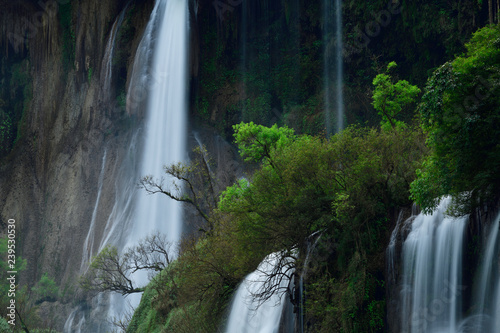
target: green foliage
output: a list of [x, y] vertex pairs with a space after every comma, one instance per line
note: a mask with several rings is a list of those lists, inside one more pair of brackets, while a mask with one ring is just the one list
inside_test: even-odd
[[[409, 185], [415, 177], [415, 172], [427, 150], [424, 144], [424, 136], [419, 130], [402, 128], [383, 130], [351, 127], [327, 140], [319, 137], [286, 135], [282, 145], [277, 145], [279, 135], [275, 135], [268, 145], [274, 149], [261, 149], [263, 140], [257, 140], [254, 147], [238, 137], [258, 137], [257, 125], [247, 124], [236, 128], [236, 141], [246, 143], [243, 151], [250, 151], [244, 156], [256, 156], [252, 160], [258, 160], [266, 156], [260, 169], [255, 172], [250, 181], [241, 180], [222, 194], [219, 209], [228, 215], [235, 227], [233, 232], [238, 260], [250, 267], [255, 260], [270, 252], [298, 247], [300, 252], [304, 251], [305, 238], [318, 230], [323, 230], [324, 236], [335, 242], [335, 256], [327, 261], [328, 265], [321, 268], [317, 276], [320, 280], [327, 276], [331, 277], [327, 283], [328, 291], [316, 283], [317, 290], [312, 290], [311, 301], [336, 300], [334, 306], [322, 305], [318, 308], [311, 309], [313, 316], [325, 324], [325, 333], [334, 324], [346, 331], [383, 330], [383, 297], [375, 279], [367, 266], [369, 261], [380, 249], [380, 240], [386, 231], [389, 212], [401, 206], [409, 205]], [[374, 270], [373, 274], [383, 275]], [[266, 129], [276, 134], [276, 130]]]
[[233, 126], [235, 133], [235, 142], [238, 146], [241, 154], [245, 159], [247, 161], [259, 161], [265, 158], [270, 159], [271, 155], [275, 150], [280, 149], [291, 142], [294, 138], [294, 131], [286, 127], [279, 127], [275, 124], [270, 128], [250, 122], [251, 123], [243, 123]]
[[0, 317], [0, 333], [8, 333], [12, 332], [12, 327], [7, 321], [4, 317]]
[[[14, 250], [16, 249], [6, 236], [5, 238], [0, 238], [0, 255], [2, 260], [0, 260], [0, 275], [1, 279], [0, 288], [0, 299], [3, 304], [7, 304], [8, 300], [8, 291], [10, 287], [8, 281], [6, 280], [8, 276], [7, 271], [16, 271], [20, 273], [26, 269], [27, 263], [25, 259], [18, 255], [16, 255], [15, 262], [15, 266], [12, 270], [8, 265], [8, 258], [9, 250]], [[4, 311], [4, 307], [2, 307], [2, 311]]]
[[136, 332], [161, 332], [160, 328], [159, 318], [157, 318], [157, 313], [152, 304], [153, 299], [155, 298], [157, 294], [155, 290], [150, 286], [145, 289], [145, 290], [142, 296], [141, 301], [139, 305], [136, 309], [127, 329], [127, 333]]
[[212, 235], [209, 239], [205, 238], [196, 244], [191, 243], [181, 257], [171, 264], [149, 284], [133, 317], [128, 328], [127, 332], [215, 332], [219, 326], [225, 307], [238, 280], [234, 278], [229, 289], [225, 279], [235, 272], [227, 269], [228, 263], [232, 260], [230, 252], [222, 251], [225, 242]]
[[500, 102], [498, 74], [500, 70], [500, 26], [484, 28], [475, 33], [467, 47], [468, 51], [466, 55], [456, 58], [453, 62], [445, 64], [436, 70], [428, 82], [419, 109], [423, 128], [428, 135], [427, 143], [433, 151], [418, 172], [418, 178], [412, 185], [412, 197], [427, 213], [437, 205], [440, 195], [453, 195], [455, 200], [453, 209], [456, 214], [468, 213], [472, 208], [496, 195], [500, 180], [496, 171], [500, 165]]
[[91, 66], [88, 70], [88, 76], [87, 74], [88, 78], [88, 82], [90, 83], [91, 82], [93, 70]]
[[54, 301], [58, 297], [59, 291], [58, 287], [53, 279], [48, 276], [45, 272], [36, 286], [31, 289], [36, 294], [36, 303], [40, 303], [44, 301]]
[[122, 292], [124, 294], [130, 293], [136, 290], [129, 279], [127, 274], [131, 269], [124, 257], [119, 256], [117, 248], [109, 245], [103, 248], [97, 255], [93, 257], [86, 275], [81, 277], [80, 282], [81, 287], [85, 290], [90, 291], [94, 290], [103, 291], [111, 290], [112, 291]]
[[373, 102], [372, 104], [382, 118], [381, 126], [385, 131], [392, 127], [393, 129], [397, 127], [400, 128], [405, 126], [403, 122], [397, 120], [397, 116], [402, 112], [407, 105], [413, 103], [420, 92], [419, 88], [410, 84], [405, 80], [400, 80], [394, 84], [390, 75], [390, 71], [398, 65], [393, 61], [388, 64], [386, 73], [378, 74], [373, 81], [375, 88], [373, 95]]
[[[210, 207], [205, 214], [211, 232], [201, 233], [197, 240], [183, 240], [181, 256], [163, 271], [158, 279], [150, 284], [130, 326], [130, 332], [150, 331], [183, 332], [214, 332], [226, 312], [233, 291], [244, 276], [255, 269], [265, 255], [280, 250], [286, 256], [306, 252], [307, 238], [316, 231], [322, 232], [319, 248], [324, 259], [312, 258], [307, 290], [306, 314], [313, 317], [319, 332], [329, 332], [334, 328], [346, 331], [369, 331], [378, 332], [384, 329], [384, 296], [381, 263], [372, 264], [383, 249], [381, 238], [386, 234], [388, 217], [396, 207], [409, 204], [409, 186], [426, 150], [422, 133], [417, 129], [402, 128], [385, 130], [351, 127], [328, 139], [306, 135], [296, 135], [290, 128], [241, 123], [235, 126], [235, 139], [243, 157], [252, 163], [259, 162], [257, 169], [248, 179], [241, 179], [221, 193], [217, 206]], [[174, 174], [177, 170], [188, 178], [196, 173], [195, 169], [187, 173], [179, 166], [168, 169]], [[302, 259], [295, 261], [296, 271], [301, 271]], [[204, 169], [203, 163], [192, 165], [196, 169]]]
[[250, 184], [248, 180], [244, 178], [241, 178], [235, 183], [231, 186], [227, 187], [226, 190], [221, 193], [219, 204], [219, 208], [222, 210], [230, 210], [232, 204], [238, 202], [245, 194], [244, 192], [249, 188]]
[[126, 94], [123, 90], [117, 97], [117, 103], [119, 107], [123, 110], [127, 109], [126, 108]]

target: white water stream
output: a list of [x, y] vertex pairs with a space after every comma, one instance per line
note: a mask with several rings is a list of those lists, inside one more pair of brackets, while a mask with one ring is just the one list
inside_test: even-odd
[[[137, 183], [140, 177], [150, 175], [158, 179], [164, 176], [163, 166], [184, 161], [186, 157], [187, 123], [187, 94], [188, 31], [188, 0], [157, 0], [135, 58], [127, 98], [127, 109], [131, 114], [146, 105], [146, 112], [143, 128], [133, 138], [115, 183], [116, 191], [115, 203], [106, 223], [98, 251], [108, 244], [115, 246], [121, 251], [130, 246], [135, 246], [140, 240], [153, 233], [158, 232], [166, 235], [168, 240], [174, 243], [180, 239], [182, 231], [182, 213], [180, 204], [162, 195], [147, 195], [143, 190], [137, 191]], [[96, 333], [108, 331], [113, 328], [103, 322], [102, 314], [110, 320], [122, 318], [128, 302], [137, 307], [141, 295], [126, 299], [116, 294], [106, 295], [100, 294], [93, 301], [88, 319], [77, 307], [67, 319], [64, 331], [69, 332], [91, 331]], [[103, 62], [103, 87], [108, 89], [111, 81], [111, 63], [116, 36], [124, 11], [113, 26]], [[95, 215], [94, 213], [84, 246], [82, 267], [86, 266], [95, 248], [94, 243]], [[145, 273], [132, 276], [135, 285], [141, 287], [148, 283], [148, 277]], [[94, 211], [95, 213], [99, 204], [102, 185], [102, 170]], [[101, 164], [103, 170], [106, 160], [106, 153]]]
[[[234, 297], [228, 322], [225, 333], [277, 333], [280, 325], [280, 320], [283, 310], [283, 306], [285, 302], [286, 293], [274, 294], [262, 304], [253, 296], [260, 293], [267, 285], [266, 281], [271, 274], [275, 273], [275, 268], [278, 264], [280, 260], [280, 253], [273, 253], [264, 259], [259, 266], [257, 270], [247, 276], [239, 287]], [[288, 288], [289, 278], [282, 278], [279, 288], [284, 289]]]
[[[344, 112], [343, 89], [343, 37], [342, 14], [342, 0], [336, 0], [333, 5], [331, 0], [323, 0], [324, 23], [323, 32], [324, 54], [324, 75], [325, 121], [326, 131], [328, 136], [332, 135], [334, 126], [333, 113], [336, 112], [335, 127], [336, 134], [344, 129]], [[335, 101], [335, 109], [332, 110], [333, 98]], [[332, 88], [332, 82], [335, 82], [335, 86]], [[335, 39], [332, 38], [333, 33], [335, 33]], [[333, 39], [335, 44], [333, 48], [332, 44]], [[334, 88], [334, 94], [331, 93]], [[335, 74], [335, 79], [332, 78]]]
[[[500, 273], [498, 268], [499, 250], [499, 225], [500, 215], [491, 223], [483, 237], [483, 245], [479, 252], [482, 259], [477, 266], [477, 272], [472, 286], [466, 284], [465, 277], [475, 274], [469, 267], [475, 263], [469, 263], [465, 266], [465, 250], [473, 245], [467, 242], [466, 232], [469, 220], [468, 216], [453, 218], [446, 216], [446, 210], [450, 203], [451, 198], [445, 198], [431, 215], [420, 214], [411, 221], [411, 230], [402, 246], [402, 267], [401, 290], [399, 303], [401, 324], [401, 332], [422, 333], [470, 333], [474, 332], [493, 333], [500, 331], [500, 302], [498, 298], [500, 291]], [[393, 246], [392, 242], [387, 254]], [[388, 261], [394, 259], [388, 256]]]
[[97, 213], [99, 206], [102, 190], [104, 178], [105, 168], [106, 162], [107, 150], [105, 149], [102, 159], [101, 169], [98, 181], [98, 190], [90, 225], [88, 233], [84, 243], [84, 245], [80, 270], [80, 274], [86, 273], [85, 272], [92, 257], [95, 253], [94, 250], [95, 228]]

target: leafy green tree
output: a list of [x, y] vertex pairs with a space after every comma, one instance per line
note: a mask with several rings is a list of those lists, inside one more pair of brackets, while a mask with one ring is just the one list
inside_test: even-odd
[[267, 127], [262, 125], [257, 125], [252, 122], [248, 123], [241, 123], [233, 126], [235, 133], [235, 142], [238, 146], [242, 157], [245, 157], [245, 161], [260, 161], [263, 159], [271, 160], [271, 154], [277, 149], [281, 149], [295, 139], [294, 131], [285, 126], [279, 128], [276, 124], [271, 127]]
[[[326, 314], [315, 307], [314, 311], [338, 318], [345, 318], [346, 325], [334, 330], [348, 330], [348, 326], [362, 323], [363, 309], [371, 304], [379, 304], [374, 291], [365, 299], [364, 284], [375, 285], [374, 279], [367, 274], [367, 263], [380, 246], [380, 239], [386, 232], [388, 216], [401, 206], [409, 205], [409, 185], [414, 179], [416, 170], [426, 152], [423, 133], [417, 129], [380, 130], [365, 128], [350, 127], [329, 139], [304, 135], [290, 138], [279, 149], [271, 145], [270, 152], [258, 170], [248, 180], [242, 179], [222, 193], [218, 210], [227, 215], [233, 226], [235, 266], [254, 268], [263, 257], [271, 252], [280, 251], [293, 260], [298, 275], [301, 270], [301, 261], [294, 250], [305, 254], [308, 237], [315, 232], [320, 231], [333, 242], [334, 254], [329, 265], [323, 267], [322, 273], [340, 282], [331, 282], [339, 293], [331, 294], [332, 299], [350, 306], [340, 306]], [[254, 137], [259, 135], [259, 129], [255, 124], [250, 126]], [[324, 291], [313, 295], [324, 297]], [[356, 313], [355, 319], [349, 314]], [[349, 292], [340, 292], [347, 288]], [[341, 281], [348, 281], [345, 286]], [[255, 296], [261, 297], [266, 293]]]
[[[135, 316], [134, 322], [145, 324], [144, 318], [168, 318], [165, 328], [175, 331], [189, 331], [210, 332], [219, 324], [237, 284], [245, 275], [254, 270], [265, 256], [272, 252], [280, 251], [283, 259], [267, 277], [267, 287], [253, 296], [262, 302], [272, 294], [285, 292], [276, 282], [295, 273], [295, 281], [299, 280], [310, 235], [319, 231], [329, 245], [325, 259], [318, 263], [311, 275], [306, 312], [326, 331], [353, 331], [352, 327], [359, 327], [359, 331], [383, 331], [383, 323], [380, 319], [384, 307], [381, 289], [383, 272], [377, 271], [371, 264], [383, 249], [380, 240], [387, 232], [387, 220], [400, 205], [409, 205], [409, 184], [414, 180], [415, 172], [426, 152], [422, 131], [407, 128], [385, 130], [351, 127], [329, 139], [305, 135], [295, 135], [291, 129], [274, 126], [270, 128], [250, 123], [235, 126], [235, 137], [241, 153], [255, 168], [254, 173], [238, 180], [220, 195], [216, 208], [207, 210], [206, 215], [212, 226], [210, 232], [199, 234], [197, 239], [186, 239], [180, 244], [180, 257], [160, 274], [168, 278], [166, 283], [154, 283], [155, 296], [142, 302], [140, 315]], [[199, 193], [193, 182], [193, 189], [187, 188], [188, 194]], [[292, 301], [299, 307], [298, 298], [290, 294]], [[323, 305], [332, 303], [336, 304], [324, 310]], [[153, 325], [164, 325], [160, 320]], [[204, 168], [202, 163], [195, 168]]]
[[410, 84], [405, 80], [401, 80], [393, 84], [393, 80], [390, 74], [391, 70], [397, 67], [397, 64], [393, 61], [388, 64], [386, 72], [377, 75], [373, 81], [375, 88], [373, 95], [373, 100], [372, 104], [382, 118], [381, 125], [382, 129], [386, 130], [390, 128], [403, 127], [406, 125], [401, 121], [397, 120], [397, 117], [404, 111], [407, 106], [415, 101], [420, 91], [418, 87]]
[[432, 152], [418, 172], [418, 177], [412, 185], [412, 197], [426, 211], [431, 211], [437, 204], [441, 195], [451, 195], [455, 198], [454, 213], [459, 214], [469, 213], [472, 208], [497, 195], [500, 184], [500, 178], [497, 171], [500, 166], [500, 95], [499, 91], [500, 55], [500, 28], [499, 25], [478, 30], [467, 45], [467, 54], [445, 64], [435, 71], [428, 81], [419, 109], [423, 129], [428, 135], [427, 142]]

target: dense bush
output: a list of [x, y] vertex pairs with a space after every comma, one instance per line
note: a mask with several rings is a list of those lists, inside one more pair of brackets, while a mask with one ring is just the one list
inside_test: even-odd
[[500, 71], [500, 29], [498, 25], [481, 29], [473, 35], [471, 42], [467, 44], [467, 54], [445, 64], [436, 70], [428, 82], [419, 109], [423, 128], [429, 136], [427, 142], [432, 151], [419, 172], [419, 177], [412, 185], [413, 198], [427, 211], [432, 210], [437, 205], [440, 195], [454, 195], [456, 214], [466, 213], [486, 200], [490, 200], [495, 196], [500, 184], [500, 178], [497, 171], [500, 165], [500, 100], [498, 75]]
[[[208, 214], [212, 228], [196, 241], [184, 241], [182, 256], [164, 272], [172, 280], [157, 288], [157, 302], [142, 300], [151, 303], [147, 311], [163, 311], [163, 317], [169, 316], [170, 323], [165, 330], [170, 331], [175, 323], [176, 331], [186, 325], [200, 332], [211, 332], [219, 325], [228, 306], [231, 294], [240, 280], [255, 268], [267, 254], [276, 251], [295, 258], [295, 253], [305, 253], [309, 235], [318, 231], [323, 233], [325, 260], [316, 263], [309, 280], [307, 316], [315, 322], [318, 329], [334, 326], [338, 329], [363, 331], [370, 328], [376, 331], [383, 329], [383, 275], [379, 265], [370, 265], [383, 247], [382, 240], [387, 231], [390, 212], [398, 207], [409, 204], [409, 185], [414, 178], [415, 170], [426, 151], [422, 133], [417, 129], [401, 128], [385, 130], [351, 127], [329, 139], [316, 136], [296, 135], [291, 129], [274, 126], [270, 128], [250, 123], [235, 126], [235, 138], [242, 155], [252, 162], [258, 161], [262, 165], [247, 179], [241, 179], [222, 193], [218, 207]], [[293, 262], [298, 273], [302, 271], [303, 257]], [[336, 299], [339, 303], [332, 308], [324, 302], [329, 299]], [[139, 316], [144, 318], [146, 312], [141, 308]], [[175, 316], [180, 311], [185, 315]]]

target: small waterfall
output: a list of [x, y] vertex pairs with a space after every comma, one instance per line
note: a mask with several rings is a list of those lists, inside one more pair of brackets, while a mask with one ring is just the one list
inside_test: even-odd
[[343, 47], [342, 24], [342, 4], [341, 0], [335, 0], [336, 20], [336, 75], [336, 94], [337, 116], [337, 133], [343, 130], [344, 126], [344, 112], [343, 89]]
[[[472, 267], [465, 266], [465, 250], [471, 246], [467, 242], [466, 231], [469, 220], [468, 216], [452, 218], [444, 214], [452, 199], [444, 198], [438, 207], [431, 215], [419, 214], [402, 223], [398, 223], [393, 235], [400, 233], [405, 237], [401, 226], [411, 223], [411, 230], [402, 244], [402, 271], [401, 275], [399, 304], [401, 332], [422, 333], [439, 333], [443, 332], [458, 333], [480, 332], [489, 333], [498, 332], [500, 321], [500, 275], [498, 262], [499, 256], [499, 231], [500, 215], [498, 215], [483, 238], [480, 264], [477, 268], [477, 275], [473, 282], [474, 286], [464, 285], [466, 281], [461, 277], [473, 274], [474, 263], [469, 263]], [[394, 276], [395, 267], [390, 265], [392, 249], [394, 245], [392, 241], [387, 250], [387, 258], [389, 265], [389, 277]]]
[[403, 210], [399, 214], [396, 224], [396, 226], [391, 235], [390, 241], [388, 246], [386, 250], [387, 265], [387, 269], [389, 273], [389, 278], [391, 283], [395, 283], [396, 279], [395, 271], [396, 253], [397, 240], [403, 223], [404, 223], [403, 218]]
[[[204, 159], [207, 161], [209, 161], [209, 157], [210, 158], [203, 149], [204, 149], [204, 146], [199, 136], [199, 133], [197, 132], [193, 132], [193, 135], [198, 146], [201, 150], [203, 154]], [[209, 174], [213, 174], [213, 171], [211, 166], [210, 163], [207, 164], [208, 170]], [[220, 153], [218, 149], [217, 150], [218, 155], [220, 155]]]
[[104, 178], [104, 174], [106, 162], [107, 151], [105, 148], [102, 160], [101, 169], [98, 181], [98, 190], [90, 225], [88, 233], [84, 243], [80, 272], [82, 275], [85, 271], [89, 262], [94, 254], [95, 222], [96, 224], [97, 213], [99, 205], [103, 184]]
[[482, 261], [481, 274], [480, 272], [479, 280], [477, 300], [476, 302], [478, 306], [478, 313], [482, 313], [487, 305], [488, 294], [492, 291], [494, 287], [493, 284], [497, 281], [493, 281], [492, 271], [493, 267], [491, 264], [494, 260], [494, 256], [498, 238], [499, 228], [498, 222], [495, 222], [488, 231], [488, 235], [486, 244], [484, 257]]
[[125, 157], [119, 169], [117, 179], [116, 177], [114, 186], [115, 197], [114, 204], [105, 224], [97, 252], [101, 251], [107, 244], [112, 244], [119, 247], [123, 242], [124, 235], [133, 221], [133, 213], [136, 194], [138, 173], [138, 133], [135, 133], [130, 141]]
[[83, 315], [80, 319], [79, 323], [77, 325], [76, 329], [76, 333], [80, 333], [84, 324], [85, 324], [85, 318]]
[[441, 332], [445, 331], [456, 332], [461, 316], [462, 288], [461, 284], [463, 252], [463, 242], [467, 218], [454, 219], [444, 216], [451, 199], [447, 198], [442, 201], [440, 205], [432, 215], [419, 214], [412, 223], [412, 229], [403, 245], [403, 287], [401, 296], [402, 312], [402, 329], [406, 332]]
[[[337, 133], [343, 130], [344, 126], [344, 112], [343, 89], [343, 43], [342, 20], [342, 4], [341, 0], [335, 0], [335, 6], [332, 8], [332, 0], [323, 0], [324, 21], [323, 25], [324, 63], [324, 79], [325, 101], [324, 105], [325, 111], [325, 123], [327, 136], [332, 135], [333, 124], [332, 109], [332, 76], [335, 75], [335, 110], [337, 115], [335, 128]], [[333, 31], [335, 31], [335, 37], [334, 41], [335, 45], [333, 45]], [[336, 19], [332, 23], [332, 18]]]
[[[500, 214], [488, 230], [488, 234], [483, 253], [483, 259], [481, 263], [477, 286], [475, 286], [475, 298], [473, 301], [476, 308], [475, 312], [480, 319], [479, 324], [482, 332], [493, 332], [500, 327], [493, 324], [500, 320], [498, 316], [499, 309], [498, 290], [500, 279], [498, 260], [499, 255], [498, 242], [500, 222]], [[497, 294], [497, 298], [491, 296]], [[488, 324], [490, 321], [490, 327]]]
[[[268, 286], [266, 280], [270, 274], [275, 273], [275, 268], [281, 260], [280, 253], [273, 253], [264, 259], [257, 269], [257, 270], [247, 276], [239, 287], [234, 297], [227, 326], [225, 331], [228, 333], [277, 333], [280, 325], [280, 320], [283, 310], [283, 306], [285, 302], [286, 292], [275, 294], [261, 304], [252, 296], [260, 293]], [[289, 279], [285, 277], [278, 283], [281, 291], [288, 289]], [[281, 273], [286, 273], [286, 266]], [[275, 276], [273, 283], [278, 281]]]
[[65, 323], [64, 328], [63, 327], [64, 332], [71, 332], [71, 330], [73, 326], [74, 319], [77, 313], [80, 309], [79, 308], [75, 308], [70, 314]]
[[154, 53], [155, 40], [155, 34], [158, 29], [159, 19], [159, 6], [160, 2], [157, 0], [155, 6], [152, 12], [148, 23], [135, 55], [133, 64], [131, 77], [127, 92], [127, 99], [126, 104], [127, 112], [130, 114], [138, 113], [141, 109], [145, 109], [150, 87], [160, 81], [165, 79], [165, 73], [153, 73], [151, 65]]
[[[67, 332], [82, 333], [82, 328], [86, 322], [84, 314], [79, 307], [78, 307], [73, 310], [68, 318], [65, 323], [64, 328], [64, 332]], [[74, 318], [78, 318], [79, 315], [80, 317], [76, 323]]]
[[111, 96], [110, 92], [111, 88], [112, 76], [112, 71], [114, 51], [116, 39], [119, 29], [122, 25], [125, 14], [129, 4], [127, 4], [113, 24], [108, 40], [105, 51], [104, 57], [102, 63], [100, 82], [101, 82], [101, 90], [104, 95], [104, 100], [109, 99]]

